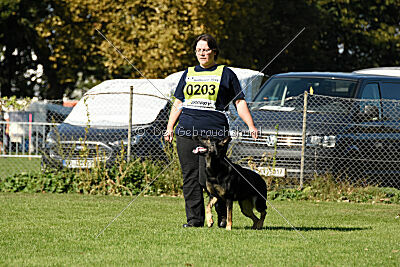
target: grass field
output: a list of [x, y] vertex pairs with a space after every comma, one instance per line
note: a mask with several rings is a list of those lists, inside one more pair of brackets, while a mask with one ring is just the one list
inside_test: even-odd
[[271, 202], [291, 223], [295, 225], [306, 240], [295, 231], [270, 207], [267, 217], [266, 229], [257, 231], [249, 229], [250, 221], [241, 214], [237, 204], [235, 205], [233, 230], [229, 232], [215, 227], [211, 228], [184, 229], [180, 226], [185, 222], [183, 198], [166, 197], [140, 197], [96, 240], [96, 235], [134, 198], [124, 197], [48, 194], [20, 194], [2, 193], [0, 197], [0, 265], [133, 265], [214, 266], [218, 265], [235, 266], [400, 266], [400, 219], [395, 218], [400, 212], [400, 205], [306, 202], [275, 201]]
[[0, 157], [0, 177], [6, 177], [11, 175], [15, 173], [19, 173], [31, 171], [39, 171], [40, 169], [40, 165], [41, 159], [39, 158], [22, 158], [4, 157]]

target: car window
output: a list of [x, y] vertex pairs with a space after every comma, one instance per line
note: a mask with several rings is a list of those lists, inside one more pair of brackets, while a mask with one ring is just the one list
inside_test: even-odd
[[379, 100], [380, 98], [379, 92], [379, 88], [378, 83], [370, 83], [365, 86], [362, 92], [361, 99], [372, 99]]
[[382, 85], [381, 91], [383, 102], [382, 100], [383, 109], [383, 113], [385, 120], [394, 120], [398, 121], [400, 118], [400, 83], [390, 82], [383, 82]]
[[375, 106], [379, 112], [380, 115], [381, 111], [381, 106], [379, 88], [379, 84], [377, 83], [370, 83], [366, 85], [365, 85], [362, 92], [361, 97], [361, 99], [366, 101], [361, 101], [360, 106], [360, 113], [364, 113], [366, 109], [366, 107], [371, 106]]
[[290, 78], [284, 77], [273, 77], [263, 85], [259, 93], [253, 101], [258, 102], [279, 101], [283, 98], [291, 97], [300, 95], [307, 91], [311, 94], [348, 98], [353, 96], [354, 89], [356, 84], [356, 81], [345, 80], [326, 78], [303, 77], [299, 78], [291, 77]]
[[284, 108], [289, 107], [298, 110], [303, 110], [303, 102], [299, 97], [306, 91], [311, 95], [316, 95], [314, 101], [310, 102], [309, 109], [318, 112], [345, 112], [349, 111], [341, 106], [334, 105], [329, 107], [326, 106], [330, 101], [318, 101], [317, 96], [331, 97], [352, 98], [353, 96], [357, 81], [326, 77], [273, 77], [264, 84], [255, 98], [253, 108], [266, 108], [275, 107]]
[[381, 91], [383, 100], [384, 99], [393, 99], [400, 100], [400, 83], [386, 82], [384, 82]]

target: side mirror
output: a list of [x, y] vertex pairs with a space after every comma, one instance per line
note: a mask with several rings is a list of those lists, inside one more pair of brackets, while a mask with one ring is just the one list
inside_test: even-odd
[[364, 108], [364, 112], [363, 117], [367, 120], [377, 120], [379, 117], [379, 108], [376, 106], [370, 105], [366, 105]]

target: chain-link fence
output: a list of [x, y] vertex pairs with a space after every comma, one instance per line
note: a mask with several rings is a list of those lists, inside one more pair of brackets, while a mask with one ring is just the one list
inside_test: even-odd
[[54, 128], [65, 119], [72, 109], [66, 102], [64, 106], [62, 101], [57, 100], [47, 101], [35, 101], [24, 105], [24, 110], [7, 110], [6, 103], [3, 99], [1, 103], [0, 126], [0, 176], [4, 177], [12, 174], [33, 171], [40, 171], [40, 164], [43, 150], [45, 147], [45, 138], [49, 131]]
[[280, 103], [266, 102], [251, 103], [252, 114], [261, 136], [256, 140], [252, 139], [243, 122], [237, 119], [231, 124], [233, 140], [231, 146], [230, 157], [241, 164], [253, 168], [270, 177], [270, 182], [301, 187], [311, 179], [318, 177], [329, 177], [339, 181], [344, 181], [364, 185], [374, 185], [400, 187], [400, 158], [398, 157], [400, 150], [400, 101], [390, 100], [361, 100], [313, 95], [304, 94], [287, 100], [284, 106]]
[[[3, 150], [0, 154], [0, 177], [14, 173], [51, 168], [91, 168], [100, 163], [106, 167], [115, 166], [118, 161], [130, 158], [148, 158], [164, 161], [168, 160], [163, 139], [163, 133], [166, 128], [172, 101], [172, 94], [178, 83], [183, 72], [177, 72], [163, 79], [122, 79], [110, 80], [103, 82], [86, 93], [73, 109], [60, 111], [60, 103], [47, 101], [44, 105], [38, 104], [42, 109], [29, 107], [23, 111], [5, 113], [10, 117], [1, 121], [0, 146]], [[248, 97], [253, 97], [262, 82], [263, 75], [255, 71], [243, 69], [231, 68], [237, 75]]]
[[[326, 177], [362, 185], [374, 185], [400, 187], [400, 160], [398, 156], [400, 149], [400, 101], [390, 100], [362, 100], [305, 94], [285, 99], [285, 103], [269, 101], [249, 103], [254, 120], [259, 132], [259, 138], [254, 141], [242, 120], [232, 114], [230, 122], [232, 140], [228, 154], [231, 159], [246, 167], [255, 169], [266, 177], [269, 182], [285, 186], [303, 186], [316, 177]], [[163, 136], [171, 106], [171, 93], [162, 81], [152, 80], [153, 85], [149, 86], [147, 81], [133, 82], [127, 79], [124, 91], [113, 92], [115, 85], [112, 81], [99, 89], [92, 91], [80, 100], [73, 110], [69, 109], [64, 112], [46, 111], [46, 116], [40, 111], [9, 112], [8, 119], [0, 122], [0, 164], [1, 176], [9, 175], [16, 172], [39, 171], [46, 168], [90, 168], [100, 163], [107, 167], [113, 166], [121, 157], [144, 158], [150, 157], [155, 160], [168, 161]]]

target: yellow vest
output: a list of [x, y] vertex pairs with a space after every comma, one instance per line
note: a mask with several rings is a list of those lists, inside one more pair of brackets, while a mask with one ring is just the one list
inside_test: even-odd
[[182, 107], [189, 108], [207, 110], [211, 110], [216, 111], [216, 102], [220, 86], [220, 83], [223, 71], [224, 65], [219, 65], [215, 70], [211, 71], [206, 71], [196, 72], [193, 67], [188, 68], [188, 72], [186, 78], [186, 84], [183, 90], [185, 100]]

